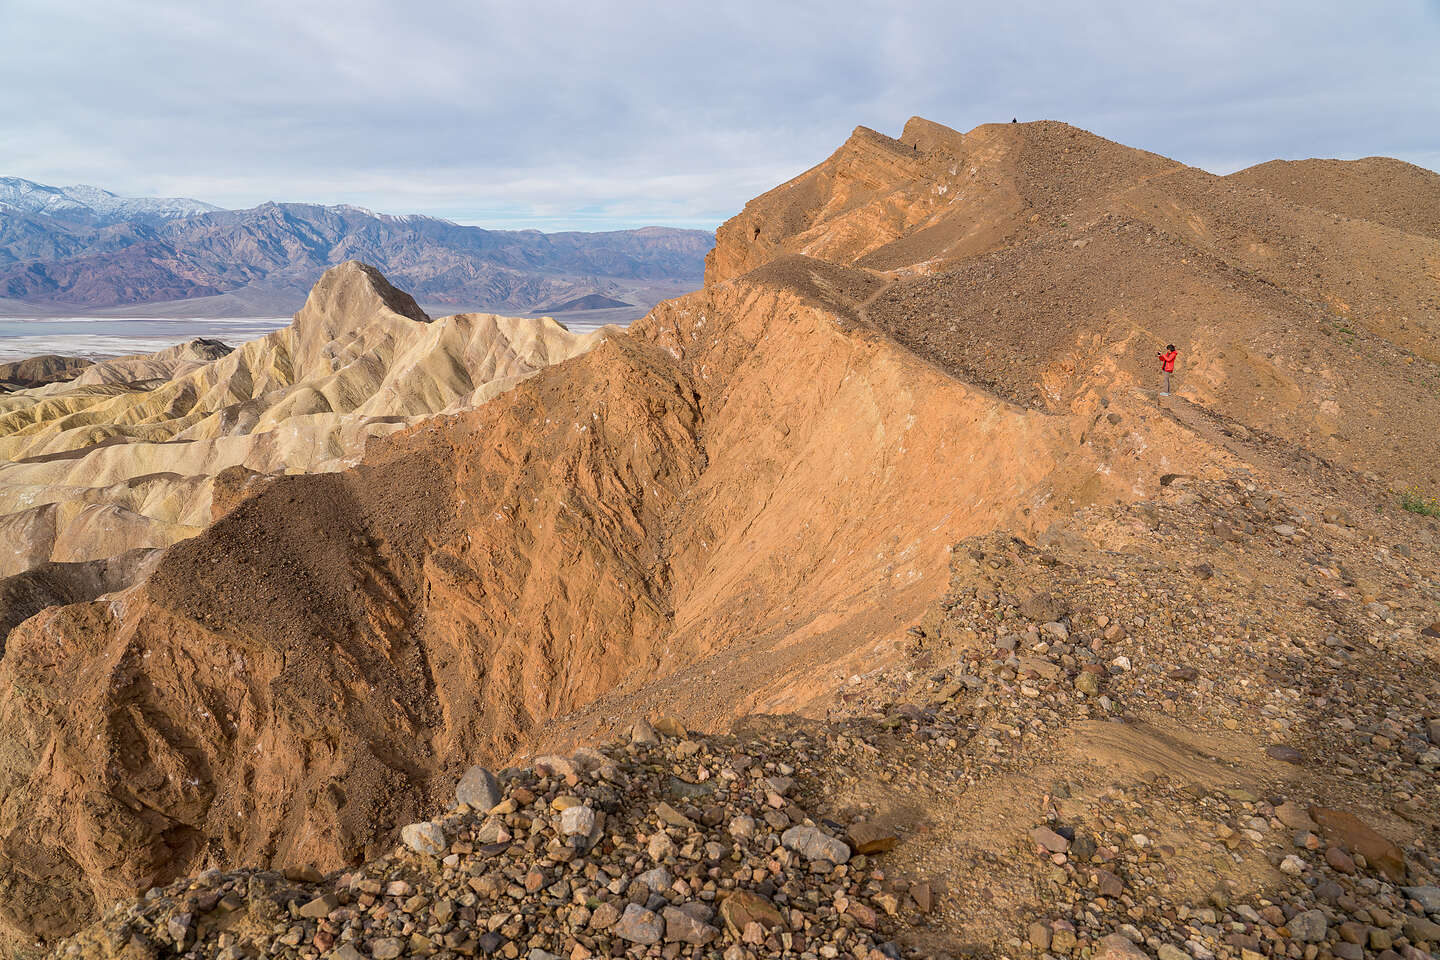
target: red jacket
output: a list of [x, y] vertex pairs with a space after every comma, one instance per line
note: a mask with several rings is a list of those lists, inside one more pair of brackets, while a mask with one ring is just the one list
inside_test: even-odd
[[1162, 367], [1164, 372], [1174, 372], [1176, 359], [1178, 355], [1178, 351], [1173, 350], [1168, 352], [1159, 354], [1159, 357], [1162, 362]]

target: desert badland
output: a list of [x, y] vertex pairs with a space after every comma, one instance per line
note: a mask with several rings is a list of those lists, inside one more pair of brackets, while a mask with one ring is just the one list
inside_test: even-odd
[[[986, 124], [964, 133], [915, 117], [896, 139], [862, 127], [816, 167], [758, 197], [719, 229], [700, 290], [661, 303], [633, 325], [576, 336], [552, 320], [479, 314], [432, 317], [372, 266], [352, 261], [327, 271], [289, 327], [233, 350], [210, 341], [73, 368], [58, 358], [9, 371], [0, 406], [0, 937], [14, 956], [115, 957], [811, 957], [982, 956], [1186, 960], [1426, 960], [1440, 942], [1440, 525], [1423, 497], [1440, 486], [1440, 176], [1394, 160], [1272, 162], [1222, 177], [1055, 122]], [[1173, 396], [1160, 396], [1156, 353], [1173, 342], [1181, 355]]]

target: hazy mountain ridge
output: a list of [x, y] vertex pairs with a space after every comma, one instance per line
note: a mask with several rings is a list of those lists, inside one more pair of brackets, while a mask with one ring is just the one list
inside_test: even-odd
[[704, 255], [714, 241], [708, 232], [657, 227], [597, 233], [488, 230], [421, 215], [391, 216], [352, 206], [270, 202], [245, 210], [224, 210], [181, 200], [128, 201], [96, 188], [55, 188], [16, 179], [0, 180], [0, 297], [36, 304], [98, 309], [239, 293], [245, 298], [300, 302], [325, 268], [355, 257], [376, 264], [429, 304], [494, 306], [521, 312], [598, 293], [616, 295], [624, 286], [660, 284], [667, 295], [701, 279]]
[[159, 223], [167, 220], [220, 210], [218, 206], [187, 198], [143, 198], [123, 197], [92, 185], [51, 186], [16, 177], [0, 177], [0, 211], [42, 215], [68, 220], [78, 220], [102, 224], [130, 221]]

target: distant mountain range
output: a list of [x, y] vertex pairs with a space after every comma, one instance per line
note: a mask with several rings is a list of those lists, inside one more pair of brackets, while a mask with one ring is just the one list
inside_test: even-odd
[[391, 216], [348, 205], [269, 203], [245, 210], [225, 210], [200, 201], [176, 198], [125, 198], [92, 186], [53, 187], [17, 178], [0, 178], [0, 307], [33, 307], [38, 312], [126, 312], [142, 306], [155, 313], [252, 315], [294, 312], [318, 277], [329, 267], [352, 258], [374, 264], [414, 293], [419, 302], [444, 308], [523, 313], [563, 304], [573, 310], [630, 305], [639, 311], [661, 298], [699, 286], [712, 233], [659, 227], [595, 233], [489, 230], [424, 216]]
[[0, 215], [41, 215], [71, 222], [105, 226], [120, 222], [159, 223], [173, 219], [217, 211], [223, 208], [196, 200], [184, 198], [125, 198], [94, 186], [78, 185], [63, 187], [49, 186], [20, 178], [0, 177]]

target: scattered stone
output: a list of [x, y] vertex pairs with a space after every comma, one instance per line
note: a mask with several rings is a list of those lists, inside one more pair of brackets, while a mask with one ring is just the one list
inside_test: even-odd
[[674, 717], [664, 716], [657, 720], [654, 725], [654, 730], [662, 736], [682, 740], [688, 738], [689, 734], [686, 728]]
[[1150, 960], [1148, 954], [1134, 943], [1120, 934], [1110, 934], [1099, 940], [1092, 960]]
[[722, 901], [719, 912], [722, 919], [732, 936], [738, 937], [752, 924], [756, 924], [767, 931], [780, 927], [783, 923], [780, 913], [769, 900], [751, 891], [741, 889], [733, 892]]
[[1091, 872], [1092, 881], [1095, 889], [1102, 896], [1118, 898], [1124, 894], [1125, 888], [1123, 881], [1115, 874], [1103, 868], [1093, 868]]
[[1307, 809], [1292, 801], [1286, 801], [1276, 808], [1275, 812], [1277, 817], [1285, 825], [1294, 829], [1313, 832], [1318, 830], [1319, 826], [1310, 816]]
[[850, 858], [850, 849], [847, 844], [825, 833], [817, 827], [806, 825], [799, 825], [790, 828], [783, 833], [781, 839], [784, 846], [798, 852], [808, 860], [824, 860], [836, 864], [844, 864]]
[[479, 766], [471, 766], [460, 779], [456, 791], [457, 802], [465, 804], [473, 810], [487, 812], [501, 802], [502, 796], [499, 786], [493, 774], [486, 768]]
[[1402, 889], [1406, 896], [1420, 904], [1425, 912], [1431, 914], [1440, 914], [1440, 886], [1407, 886]]
[[909, 894], [919, 913], [928, 914], [932, 911], [934, 904], [934, 893], [930, 883], [922, 881], [911, 885]]
[[396, 937], [378, 939], [372, 942], [369, 949], [370, 955], [375, 960], [393, 960], [406, 952], [407, 943]]
[[1038, 826], [1030, 831], [1031, 837], [1038, 846], [1050, 852], [1061, 853], [1068, 851], [1070, 844], [1069, 840], [1048, 828]]
[[664, 939], [668, 942], [680, 942], [702, 946], [714, 940], [719, 934], [719, 930], [681, 907], [668, 906], [663, 909], [664, 931]]
[[1287, 763], [1298, 764], [1302, 762], [1302, 756], [1298, 750], [1286, 744], [1272, 744], [1266, 748], [1265, 752], [1271, 758]]
[[1324, 940], [1328, 931], [1328, 924], [1324, 913], [1317, 909], [1311, 909], [1297, 914], [1286, 923], [1292, 938], [1309, 943], [1318, 943]]
[[1326, 838], [1343, 846], [1349, 851], [1363, 855], [1370, 867], [1378, 870], [1392, 882], [1402, 882], [1406, 877], [1407, 869], [1403, 853], [1398, 846], [1371, 828], [1357, 817], [1348, 812], [1320, 807], [1310, 807], [1310, 816], [1319, 824]]
[[1440, 945], [1440, 924], [1425, 918], [1412, 916], [1405, 919], [1402, 928], [1403, 935], [1413, 943], [1428, 943], [1434, 945]]
[[660, 821], [668, 825], [682, 828], [688, 831], [698, 830], [698, 825], [670, 804], [666, 802], [660, 802], [656, 808], [656, 814]]
[[1020, 614], [1028, 619], [1042, 623], [1058, 621], [1066, 614], [1067, 610], [1065, 603], [1051, 592], [1040, 592], [1029, 597], [1020, 604], [1019, 609]]
[[631, 742], [636, 744], [651, 745], [659, 743], [659, 737], [655, 728], [647, 719], [641, 718], [634, 723], [631, 733]]
[[435, 856], [443, 854], [447, 848], [447, 842], [443, 830], [433, 822], [426, 821], [407, 825], [401, 829], [401, 839], [405, 846], [417, 853]]
[[847, 838], [851, 847], [855, 853], [869, 855], [886, 852], [894, 848], [898, 840], [893, 831], [887, 830], [868, 822], [852, 823], [847, 832]]
[[328, 893], [308, 901], [300, 909], [300, 915], [307, 918], [316, 919], [325, 917], [339, 907], [339, 898], [333, 893]]
[[664, 867], [655, 867], [640, 874], [637, 879], [646, 885], [651, 892], [658, 892], [666, 890], [673, 884], [673, 878], [670, 872]]
[[[988, 955], [1061, 960], [1428, 960], [1440, 914], [1434, 823], [1437, 725], [1431, 656], [1415, 617], [1440, 591], [1433, 569], [1385, 548], [1387, 516], [1366, 514], [1366, 537], [1295, 520], [1318, 512], [1312, 502], [1289, 507], [1260, 491], [1191, 478], [1141, 507], [1115, 507], [1121, 530], [1157, 530], [1148, 551], [1069, 551], [1062, 536], [1037, 548], [1003, 533], [973, 539], [954, 551], [957, 574], [900, 665], [849, 677], [825, 722], [747, 718], [729, 735], [690, 735], [677, 723], [636, 723], [622, 742], [505, 770], [495, 777], [497, 803], [463, 799], [470, 770], [455, 789], [460, 806], [410, 831], [399, 850], [325, 879], [298, 871], [217, 871], [155, 890], [61, 945], [50, 960], [121, 960], [98, 939], [124, 929], [117, 945], [146, 960], [170, 954], [238, 960], [327, 960], [347, 947], [361, 960], [404, 947], [398, 956], [589, 960], [612, 956], [894, 960], [925, 955], [911, 946], [1001, 921], [1011, 933], [976, 949]], [[992, 784], [1025, 784], [1012, 815], [994, 826], [1010, 856], [964, 844], [934, 804], [965, 803]], [[1288, 798], [1278, 765], [1210, 756], [1199, 744], [1222, 729], [1239, 730], [1284, 763], [1305, 758], [1304, 795]], [[1406, 851], [1329, 807], [1338, 800], [1401, 817], [1419, 827]], [[1289, 594], [1255, 597], [1256, 569], [1281, 571], [1297, 584]], [[915, 834], [893, 855], [897, 832], [875, 826], [914, 804]], [[1018, 596], [1064, 596], [1064, 615], [1025, 616]], [[1272, 863], [1285, 875], [1254, 887], [1230, 882], [1229, 859], [1244, 873]], [[1384, 610], [1363, 605], [1354, 584], [1368, 576], [1390, 597]], [[1240, 539], [1235, 547], [1215, 543], [1210, 521], [1223, 514]], [[1094, 744], [1095, 769], [1059, 767]], [[1300, 531], [1292, 541], [1269, 535], [1282, 520]], [[1114, 755], [1141, 775], [1108, 775]], [[1027, 782], [1038, 761], [1057, 773]], [[1245, 780], [1206, 779], [1229, 766]], [[935, 887], [911, 874], [934, 869]], [[1392, 886], [1399, 865], [1411, 887]]]
[[620, 909], [614, 902], [604, 901], [597, 906], [592, 913], [589, 923], [590, 927], [597, 930], [606, 930], [613, 926], [620, 918]]
[[620, 919], [613, 927], [614, 932], [623, 939], [636, 943], [650, 945], [661, 941], [665, 928], [664, 920], [660, 916], [638, 904], [630, 903], [625, 909]]
[[1331, 846], [1326, 850], [1325, 857], [1327, 863], [1338, 872], [1347, 875], [1354, 875], [1357, 871], [1357, 867], [1353, 859], [1344, 850], [1337, 846]]
[[589, 836], [596, 826], [596, 812], [588, 806], [578, 805], [569, 807], [561, 812], [560, 825], [561, 833], [566, 836]]

